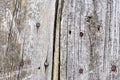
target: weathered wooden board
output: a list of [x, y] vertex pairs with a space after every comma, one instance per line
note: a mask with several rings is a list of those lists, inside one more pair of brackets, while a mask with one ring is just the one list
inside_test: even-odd
[[0, 80], [52, 80], [52, 73], [53, 53], [53, 38], [54, 29], [55, 9], [55, 4], [56, 0], [0, 0]]
[[120, 16], [120, 0], [0, 0], [0, 80], [120, 80], [120, 40], [120, 22], [119, 24]]
[[61, 60], [60, 69], [60, 80], [120, 80], [120, 32], [120, 21], [119, 23], [120, 17], [120, 0], [64, 0], [64, 4], [62, 14], [61, 28], [60, 47], [60, 62]]

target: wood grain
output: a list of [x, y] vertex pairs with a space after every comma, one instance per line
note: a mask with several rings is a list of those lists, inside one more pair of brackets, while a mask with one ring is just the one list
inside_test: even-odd
[[120, 79], [119, 66], [120, 62], [119, 60], [120, 40], [119, 42], [120, 36], [119, 32], [120, 28], [119, 22], [120, 16], [119, 17], [120, 11], [120, 5], [119, 7], [120, 1], [118, 0], [115, 1], [111, 0], [64, 0], [64, 4], [63, 8], [61, 26], [61, 34], [60, 45], [61, 43], [60, 50], [61, 63], [60, 67], [61, 75], [61, 80], [118, 80]]
[[[53, 55], [53, 38], [54, 29], [55, 9], [55, 0], [49, 0], [51, 1], [45, 0], [0, 0], [0, 46], [0, 80], [52, 80], [52, 75]], [[39, 28], [37, 24], [37, 23], [39, 23]], [[47, 63], [47, 67], [46, 65]]]
[[120, 21], [119, 23], [120, 17], [120, 0], [0, 0], [0, 80], [120, 80], [120, 51]]

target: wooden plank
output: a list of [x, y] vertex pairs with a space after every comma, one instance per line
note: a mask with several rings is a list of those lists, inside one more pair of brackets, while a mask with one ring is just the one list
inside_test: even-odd
[[61, 63], [60, 67], [61, 75], [60, 79], [63, 80], [119, 80], [120, 78], [120, 71], [119, 73], [120, 68], [119, 66], [120, 64], [119, 57], [120, 45], [119, 47], [120, 41], [120, 33], [119, 35], [120, 29], [119, 25], [120, 26], [119, 22], [120, 16], [119, 17], [120, 11], [120, 1], [118, 0], [115, 1], [111, 0], [64, 0], [64, 3], [62, 15], [61, 27], [60, 52], [60, 59]]
[[0, 80], [52, 80], [52, 71], [53, 53], [53, 39], [54, 27], [55, 7], [55, 1], [57, 0], [0, 0], [0, 46]]

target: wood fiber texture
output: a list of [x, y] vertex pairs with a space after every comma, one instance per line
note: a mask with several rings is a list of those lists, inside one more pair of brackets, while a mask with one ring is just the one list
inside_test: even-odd
[[0, 80], [52, 80], [53, 52], [53, 39], [54, 29], [55, 9], [55, 0], [0, 0]]
[[120, 80], [120, 0], [0, 0], [0, 80]]
[[119, 23], [120, 17], [120, 0], [64, 0], [64, 4], [62, 13], [61, 28], [60, 47], [60, 63], [61, 61], [60, 68], [60, 79], [63, 80], [120, 80], [120, 32], [120, 21]]

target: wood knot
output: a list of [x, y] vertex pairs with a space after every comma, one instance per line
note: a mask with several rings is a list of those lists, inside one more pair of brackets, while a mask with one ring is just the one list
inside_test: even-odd
[[116, 65], [112, 65], [111, 67], [111, 71], [114, 72], [118, 71], [117, 70], [117, 69]]
[[83, 74], [83, 69], [79, 69], [79, 73], [82, 74]]

